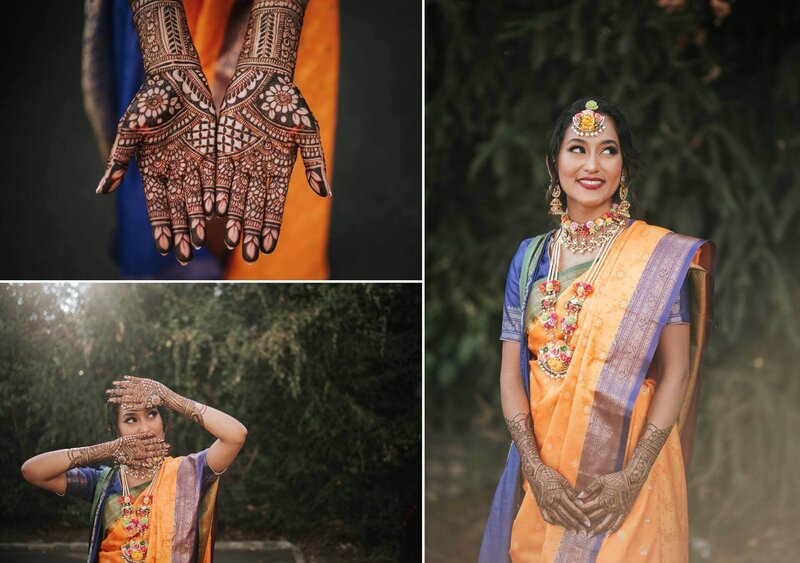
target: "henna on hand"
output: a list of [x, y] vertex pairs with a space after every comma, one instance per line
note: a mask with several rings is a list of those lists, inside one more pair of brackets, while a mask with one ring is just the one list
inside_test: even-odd
[[225, 243], [231, 250], [238, 244], [243, 232], [242, 252], [244, 259], [251, 262], [257, 259], [259, 252], [270, 253], [276, 246], [282, 222], [289, 181], [299, 148], [305, 166], [307, 181], [314, 192], [323, 197], [331, 195], [326, 173], [318, 125], [299, 89], [292, 81], [306, 0], [256, 0], [253, 5], [240, 56], [221, 108], [217, 131], [217, 161], [216, 214], [227, 217]]
[[596, 524], [591, 531], [592, 535], [615, 531], [621, 526], [632, 507], [646, 481], [651, 469], [668, 438], [672, 428], [659, 428], [651, 423], [647, 423], [626, 467], [620, 471], [598, 477], [588, 485], [578, 498], [582, 500], [582, 509]]
[[125, 375], [122, 381], [113, 381], [113, 387], [105, 392], [109, 397], [107, 401], [113, 403], [144, 409], [148, 409], [165, 404], [169, 395], [173, 393], [170, 389], [160, 382], [150, 379]]
[[207, 409], [207, 406], [179, 395], [160, 382], [150, 379], [125, 375], [122, 381], [113, 381], [114, 388], [105, 391], [109, 395], [108, 402], [132, 406], [147, 409], [162, 405], [186, 417], [204, 427], [203, 416]]
[[577, 503], [578, 494], [565, 477], [542, 461], [538, 452], [530, 413], [520, 413], [511, 419], [506, 419], [506, 423], [519, 452], [522, 466], [522, 470], [530, 485], [543, 519], [550, 524], [559, 525], [574, 531], [581, 531], [589, 527], [590, 522]]
[[104, 173], [96, 193], [109, 193], [119, 187], [132, 157], [136, 155], [143, 182], [146, 203], [157, 250], [164, 255], [174, 246], [176, 258], [183, 265], [192, 258], [191, 246], [199, 247], [205, 242], [205, 219], [212, 217], [214, 197], [216, 114], [211, 93], [190, 35], [183, 6], [180, 0], [131, 0], [134, 22], [138, 32], [146, 75], [145, 81], [119, 122], [117, 133]]
[[178, 393], [171, 392], [167, 399], [166, 405], [172, 410], [186, 417], [204, 428], [203, 416], [207, 410], [207, 406], [177, 394]]
[[150, 467], [167, 455], [170, 445], [165, 443], [163, 439], [157, 437], [151, 432], [140, 433], [123, 436], [114, 440], [91, 446], [69, 449], [67, 453], [70, 461], [69, 469], [79, 466], [86, 466], [103, 461], [112, 461], [118, 464], [123, 464], [135, 467]]

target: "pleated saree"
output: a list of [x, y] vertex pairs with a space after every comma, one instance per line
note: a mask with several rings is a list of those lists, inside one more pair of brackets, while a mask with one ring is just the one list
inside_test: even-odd
[[[691, 337], [690, 379], [678, 421], [625, 522], [616, 533], [592, 538], [544, 522], [525, 478], [521, 475], [519, 454], [512, 444], [484, 533], [480, 556], [481, 563], [513, 561], [548, 562], [688, 561], [688, 524], [686, 478], [690, 461], [699, 384], [699, 365], [712, 317], [713, 269], [714, 244], [634, 221], [620, 234], [601, 266], [592, 295], [586, 300], [572, 344], [575, 348], [569, 368], [562, 381], [545, 377], [533, 354], [548, 339], [538, 321], [526, 322], [531, 316], [529, 302], [537, 300], [533, 283], [546, 275], [549, 259], [547, 250], [550, 234], [523, 241], [510, 266], [507, 282], [501, 339], [520, 343], [520, 364], [524, 387], [528, 395], [535, 434], [542, 461], [559, 472], [580, 492], [596, 477], [622, 469], [639, 439], [657, 383], [658, 370], [653, 359], [664, 326], [687, 278]], [[571, 292], [568, 279], [556, 304], [561, 317]]]

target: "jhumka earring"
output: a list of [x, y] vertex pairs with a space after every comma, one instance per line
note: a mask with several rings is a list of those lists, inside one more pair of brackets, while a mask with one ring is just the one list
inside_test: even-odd
[[618, 210], [619, 214], [625, 218], [630, 218], [630, 204], [627, 199], [628, 197], [628, 187], [624, 184], [625, 178], [623, 175], [621, 178], [619, 189], [620, 202]]
[[561, 200], [559, 198], [561, 194], [561, 189], [560, 185], [557, 180], [552, 187], [552, 199], [550, 202], [550, 214], [560, 216], [564, 214], [564, 211], [561, 204]]

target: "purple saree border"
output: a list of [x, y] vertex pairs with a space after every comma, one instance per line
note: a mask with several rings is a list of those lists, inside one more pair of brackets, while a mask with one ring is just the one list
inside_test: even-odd
[[[705, 241], [668, 232], [659, 240], [635, 289], [608, 353], [608, 360], [603, 367], [595, 391], [597, 395], [590, 416], [576, 483], [577, 490], [584, 489], [595, 476], [621, 470], [633, 406], [653, 357], [671, 304], [675, 299], [695, 253]], [[595, 562], [605, 534], [592, 538], [573, 532], [565, 531], [555, 561], [566, 562]], [[613, 446], [618, 455], [605, 457], [597, 454]]]
[[[654, 356], [658, 343], [659, 338], [653, 338], [647, 351], [645, 361], [626, 404], [626, 410], [621, 439], [616, 460], [616, 470], [622, 469], [627, 441], [630, 428], [630, 421], [634, 405], [648, 368]], [[678, 271], [677, 279], [679, 283], [673, 284], [666, 303], [672, 303], [676, 300], [682, 285], [682, 281], [686, 276], [696, 251], [706, 241], [674, 233], [669, 233], [665, 237], [678, 238], [682, 242], [688, 245], [688, 250]], [[666, 307], [659, 318], [659, 329], [656, 336], [660, 336], [670, 312], [670, 307]]]
[[173, 528], [172, 563], [188, 563], [195, 560], [198, 530], [197, 521], [198, 509], [202, 492], [202, 478], [207, 449], [198, 453], [187, 456], [181, 461], [177, 471]]

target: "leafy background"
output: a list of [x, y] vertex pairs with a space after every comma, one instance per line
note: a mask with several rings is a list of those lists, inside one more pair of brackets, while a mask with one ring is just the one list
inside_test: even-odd
[[796, 256], [800, 202], [797, 165], [800, 149], [800, 4], [786, 0], [765, 3], [670, 0], [495, 1], [427, 0], [426, 5], [426, 482], [426, 552], [430, 561], [474, 560], [509, 440], [500, 415], [498, 388], [500, 314], [507, 266], [520, 241], [552, 227], [546, 204], [545, 142], [558, 112], [576, 98], [595, 95], [620, 105], [634, 128], [647, 167], [630, 185], [638, 201], [636, 216], [679, 232], [713, 240], [717, 245], [716, 328], [707, 357], [690, 494], [691, 548], [694, 560], [743, 561], [781, 560], [800, 551], [796, 530], [800, 524], [800, 444], [791, 431], [800, 423], [800, 370], [794, 356], [800, 341], [800, 263]]
[[[0, 439], [0, 486], [5, 493], [0, 513], [3, 535], [14, 540], [33, 533], [48, 541], [88, 539], [89, 505], [56, 497], [25, 483], [18, 470], [24, 460], [43, 451], [109, 440], [104, 418], [104, 392], [112, 380], [126, 373], [157, 378], [178, 392], [232, 414], [248, 426], [248, 439], [239, 457], [223, 477], [218, 505], [222, 539], [286, 538], [300, 543], [307, 555], [321, 553], [332, 559], [393, 560], [421, 550], [421, 291], [417, 285], [115, 284], [79, 285], [0, 285], [0, 423], [5, 430]], [[175, 419], [167, 434], [176, 456], [207, 448], [213, 438], [188, 420]]]

